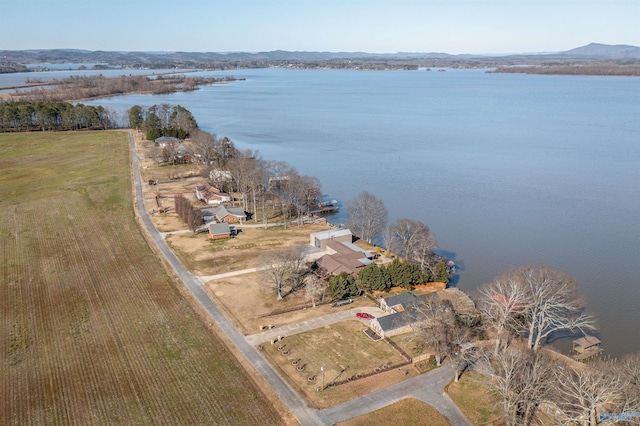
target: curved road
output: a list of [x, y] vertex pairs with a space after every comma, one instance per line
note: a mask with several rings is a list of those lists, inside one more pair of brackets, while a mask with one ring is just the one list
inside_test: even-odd
[[453, 372], [450, 367], [443, 367], [421, 376], [355, 399], [326, 410], [315, 410], [308, 407], [305, 403], [249, 342], [222, 313], [208, 296], [201, 284], [200, 280], [190, 273], [180, 262], [153, 224], [145, 207], [144, 202], [139, 164], [133, 133], [129, 131], [129, 137], [136, 197], [136, 208], [139, 216], [155, 244], [180, 279], [210, 316], [280, 397], [302, 425], [328, 425], [378, 409], [407, 397], [414, 397], [429, 403], [437, 409], [454, 425], [472, 425], [443, 392], [443, 388], [452, 376]]

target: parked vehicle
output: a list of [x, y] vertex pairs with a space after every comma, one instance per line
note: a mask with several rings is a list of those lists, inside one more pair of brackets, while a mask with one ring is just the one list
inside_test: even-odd
[[336, 307], [337, 307], [345, 305], [352, 303], [353, 303], [353, 300], [351, 299], [344, 299], [337, 302], [336, 302], [331, 306]]
[[356, 312], [356, 316], [361, 319], [373, 319], [374, 317], [373, 315], [366, 313], [362, 312], [358, 312], [357, 314]]

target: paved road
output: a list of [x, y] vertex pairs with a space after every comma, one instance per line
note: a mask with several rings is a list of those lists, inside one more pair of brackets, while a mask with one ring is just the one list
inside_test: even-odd
[[468, 426], [472, 425], [457, 407], [443, 391], [445, 385], [452, 379], [455, 370], [449, 365], [445, 365], [428, 373], [351, 400], [339, 405], [320, 411], [320, 416], [328, 425], [368, 413], [409, 397], [415, 398], [431, 405], [447, 418], [451, 425], [458, 426]]
[[414, 397], [430, 404], [444, 415], [454, 426], [471, 424], [447, 396], [443, 392], [443, 388], [453, 375], [452, 367], [445, 366], [431, 372], [355, 399], [326, 410], [316, 410], [309, 408], [285, 381], [261, 355], [258, 351], [233, 325], [222, 313], [207, 295], [199, 279], [190, 273], [181, 263], [152, 223], [144, 204], [138, 158], [132, 132], [129, 132], [134, 181], [136, 192], [136, 209], [140, 218], [158, 249], [183, 283], [210, 316], [278, 395], [303, 426], [328, 425], [381, 408], [407, 397]]
[[153, 224], [144, 205], [140, 173], [137, 154], [132, 132], [129, 132], [130, 144], [132, 153], [133, 173], [136, 190], [136, 206], [139, 216], [157, 247], [186, 287], [221, 329], [233, 342], [246, 358], [264, 378], [303, 425], [323, 425], [327, 424], [317, 415], [316, 410], [310, 409], [290, 387], [275, 371], [271, 366], [220, 311], [208, 296], [198, 280], [185, 268], [171, 250]]

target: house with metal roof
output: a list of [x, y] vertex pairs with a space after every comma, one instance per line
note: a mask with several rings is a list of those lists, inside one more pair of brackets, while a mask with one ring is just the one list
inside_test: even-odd
[[310, 245], [325, 251], [327, 245], [330, 241], [345, 242], [352, 243], [353, 236], [351, 231], [348, 229], [330, 229], [330, 230], [313, 233], [310, 234]]

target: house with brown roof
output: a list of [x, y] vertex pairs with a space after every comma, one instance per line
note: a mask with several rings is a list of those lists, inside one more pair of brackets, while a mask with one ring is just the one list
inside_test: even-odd
[[350, 274], [355, 274], [363, 267], [371, 263], [372, 254], [354, 245], [350, 242], [341, 242], [332, 240], [325, 243], [324, 246], [327, 253], [318, 260], [317, 264], [322, 271], [328, 274], [337, 275], [343, 272]]
[[223, 192], [207, 183], [204, 184], [200, 186], [196, 186], [196, 195], [197, 199], [202, 201], [208, 205], [220, 205], [225, 202], [230, 202], [232, 197], [228, 194]]

